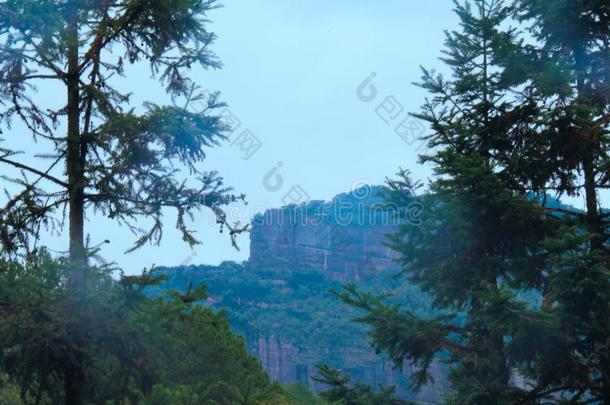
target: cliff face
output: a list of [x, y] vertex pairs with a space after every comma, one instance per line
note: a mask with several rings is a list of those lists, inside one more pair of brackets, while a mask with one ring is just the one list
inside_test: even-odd
[[386, 245], [386, 234], [394, 232], [396, 228], [390, 216], [383, 214], [380, 200], [371, 195], [366, 198], [355, 198], [350, 194], [339, 196], [330, 203], [315, 202], [306, 207], [299, 207], [269, 210], [253, 221], [250, 248], [250, 262], [254, 267], [269, 266], [288, 272], [298, 269], [314, 269], [322, 271], [333, 279], [352, 282], [370, 279], [393, 264], [398, 255]]
[[[369, 347], [351, 348], [342, 347], [341, 350], [350, 350], [352, 358], [360, 360], [358, 367], [341, 369], [355, 380], [375, 386], [382, 384], [386, 386], [396, 385], [398, 395], [422, 405], [434, 405], [442, 403], [446, 385], [445, 374], [437, 362], [431, 366], [430, 373], [434, 376], [435, 382], [427, 385], [419, 392], [415, 394], [406, 389], [406, 379], [394, 369], [390, 361], [378, 358]], [[299, 350], [281, 336], [270, 335], [264, 336], [249, 336], [246, 342], [251, 353], [259, 359], [263, 368], [273, 380], [285, 383], [304, 383], [316, 391], [323, 391], [326, 387], [312, 379], [317, 373], [316, 365], [319, 361], [310, 358], [304, 361]], [[409, 373], [415, 370], [407, 365], [404, 372]]]
[[[397, 253], [386, 245], [387, 234], [397, 231], [391, 217], [385, 214], [379, 198], [371, 193], [342, 194], [329, 203], [314, 202], [304, 207], [291, 207], [269, 210], [255, 219], [252, 225], [249, 266], [253, 269], [272, 269], [285, 278], [296, 272], [320, 271], [330, 279], [342, 282], [355, 282], [364, 287], [368, 286], [386, 270], [396, 266]], [[379, 384], [397, 385], [399, 393], [404, 397], [425, 404], [441, 403], [446, 380], [445, 374], [437, 363], [431, 368], [436, 382], [426, 387], [416, 395], [406, 389], [409, 366], [405, 366], [406, 373], [400, 373], [393, 369], [391, 363], [374, 354], [364, 336], [360, 340], [347, 343], [337, 340], [321, 350], [340, 352], [344, 362], [340, 367], [353, 378], [375, 386]], [[302, 382], [317, 390], [324, 389], [310, 378], [316, 374], [316, 365], [322, 360], [309, 356], [313, 348], [299, 346], [281, 329], [272, 333], [262, 330], [245, 332], [249, 349], [261, 362], [270, 377], [284, 383]], [[337, 302], [338, 307], [344, 304]]]

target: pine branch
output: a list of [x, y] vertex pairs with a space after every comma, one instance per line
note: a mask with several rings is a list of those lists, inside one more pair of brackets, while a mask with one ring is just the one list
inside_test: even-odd
[[21, 163], [17, 162], [4, 158], [0, 158], [0, 162], [7, 164], [20, 169], [28, 171], [48, 180], [65, 188], [69, 188], [69, 185], [65, 182], [47, 173], [26, 165]]
[[95, 38], [90, 48], [85, 55], [78, 69], [80, 73], [88, 64], [88, 63], [92, 61], [95, 55], [99, 54], [100, 50], [105, 48], [108, 44], [119, 36], [137, 17], [144, 9], [145, 2], [141, 2], [131, 13], [124, 14], [114, 21], [118, 26], [112, 34], [104, 38], [102, 33], [99, 33]]

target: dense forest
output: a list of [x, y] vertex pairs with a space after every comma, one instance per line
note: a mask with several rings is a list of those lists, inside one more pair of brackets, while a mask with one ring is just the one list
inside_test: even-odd
[[[260, 212], [250, 224], [232, 220], [231, 209], [249, 198], [226, 185], [221, 173], [206, 168], [209, 151], [229, 142], [233, 124], [222, 115], [226, 105], [213, 83], [200, 83], [193, 72], [223, 69], [214, 49], [216, 36], [211, 30], [216, 0], [0, 0], [0, 181], [4, 191], [0, 200], [0, 404], [172, 404], [375, 405], [423, 403], [419, 394], [432, 384], [442, 385], [436, 404], [610, 404], [610, 212], [605, 204], [610, 181], [610, 3], [605, 0], [457, 0], [451, 4], [458, 25], [446, 35], [438, 64], [444, 75], [425, 65], [415, 85], [428, 94], [411, 117], [425, 123], [418, 165], [433, 168], [430, 178], [417, 178], [410, 170], [397, 168], [379, 188], [374, 212], [393, 224], [382, 245], [392, 251], [393, 265], [365, 280], [356, 267], [352, 276], [338, 279], [326, 259], [335, 253], [348, 263], [352, 250], [331, 239], [335, 252], [319, 246], [305, 246], [316, 266], [294, 265], [282, 258], [207, 266], [153, 267], [138, 272], [120, 268], [101, 252], [105, 243], [90, 240], [91, 217], [103, 217], [133, 236], [133, 244], [112, 248], [129, 253], [163, 241], [169, 226], [191, 248], [202, 243], [193, 219], [202, 212], [210, 214], [216, 227], [233, 246], [265, 216]], [[295, 384], [276, 381], [248, 340], [257, 331], [284, 336], [298, 348], [297, 360], [307, 365]], [[297, 202], [284, 208], [310, 224], [321, 216], [347, 235], [344, 245], [374, 246], [370, 231], [360, 240], [350, 239], [359, 226], [341, 221], [345, 212], [319, 213], [327, 205]], [[135, 105], [136, 79], [132, 68], [143, 67], [172, 102]], [[364, 373], [377, 361], [389, 364], [394, 380], [390, 386]], [[65, 235], [64, 252], [50, 249], [51, 240]], [[385, 260], [365, 250], [368, 269]], [[333, 239], [316, 228], [312, 237]], [[395, 108], [381, 105], [392, 116]], [[270, 238], [264, 243], [286, 243]]]

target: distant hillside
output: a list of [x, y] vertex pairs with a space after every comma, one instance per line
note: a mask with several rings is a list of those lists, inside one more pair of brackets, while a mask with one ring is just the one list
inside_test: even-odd
[[234, 328], [243, 335], [251, 352], [258, 358], [271, 377], [285, 383], [302, 382], [316, 389], [322, 388], [310, 379], [316, 372], [316, 364], [325, 363], [342, 369], [354, 378], [372, 384], [398, 385], [401, 396], [427, 404], [440, 403], [445, 385], [444, 373], [435, 365], [436, 383], [427, 387], [417, 396], [407, 390], [408, 381], [404, 374], [393, 370], [392, 365], [371, 351], [364, 327], [351, 321], [359, 314], [339, 300], [331, 291], [340, 289], [343, 282], [354, 282], [371, 291], [395, 291], [404, 304], [422, 314], [431, 313], [425, 296], [415, 289], [393, 280], [396, 270], [393, 260], [396, 256], [385, 244], [385, 234], [395, 229], [384, 215], [377, 187], [341, 195], [329, 202], [313, 202], [305, 206], [294, 206], [268, 211], [254, 219], [251, 237], [251, 258], [247, 264], [227, 262], [219, 266], [195, 266], [167, 269], [169, 288], [186, 288], [189, 282], [205, 283], [211, 296], [209, 302], [213, 306], [227, 309]]
[[[166, 269], [169, 278], [167, 284], [169, 288], [185, 289], [191, 281], [206, 284], [211, 295], [208, 303], [218, 308], [226, 308], [234, 328], [245, 337], [250, 352], [258, 358], [271, 377], [285, 383], [302, 382], [315, 389], [321, 389], [310, 379], [316, 372], [316, 364], [325, 363], [342, 369], [354, 378], [370, 384], [398, 385], [401, 396], [425, 404], [440, 403], [447, 386], [443, 364], [436, 363], [433, 367], [435, 381], [416, 395], [408, 390], [407, 374], [394, 371], [390, 363], [373, 353], [369, 346], [365, 328], [352, 321], [359, 313], [341, 302], [330, 290], [339, 290], [344, 282], [354, 283], [368, 291], [393, 293], [403, 306], [422, 316], [433, 316], [427, 297], [416, 288], [394, 277], [398, 270], [394, 261], [397, 254], [385, 245], [385, 235], [396, 228], [379, 196], [380, 187], [375, 187], [337, 196], [330, 202], [315, 201], [303, 206], [291, 206], [267, 211], [254, 219], [251, 237], [251, 256], [249, 262], [242, 264], [227, 262], [217, 266], [194, 266]], [[523, 292], [523, 298], [535, 305], [539, 298], [535, 292]], [[549, 207], [575, 210], [550, 198], [546, 203]]]
[[[226, 308], [235, 330], [244, 336], [250, 352], [255, 355], [272, 378], [284, 383], [302, 382], [319, 391], [320, 387], [310, 379], [316, 372], [316, 364], [325, 363], [342, 369], [353, 377], [375, 385], [380, 383], [399, 385], [401, 394], [407, 398], [414, 399], [414, 395], [405, 389], [409, 380], [403, 374], [393, 371], [390, 363], [375, 355], [369, 346], [364, 328], [351, 321], [358, 313], [343, 303], [329, 291], [341, 288], [341, 283], [318, 270], [296, 270], [288, 273], [269, 268], [255, 268], [249, 265], [226, 262], [217, 267], [209, 266], [194, 266], [168, 269], [168, 288], [185, 289], [190, 281], [206, 283], [210, 296], [209, 303], [218, 308]], [[394, 273], [390, 269], [377, 277], [360, 283], [366, 288], [375, 291], [392, 290], [404, 297], [405, 304], [423, 314], [428, 313], [426, 298], [414, 288], [401, 286], [389, 276]], [[440, 403], [444, 385], [443, 372], [436, 366], [437, 383], [426, 388], [416, 397], [424, 403]]]

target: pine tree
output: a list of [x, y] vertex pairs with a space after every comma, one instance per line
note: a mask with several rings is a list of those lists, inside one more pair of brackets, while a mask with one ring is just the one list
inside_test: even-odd
[[409, 361], [420, 368], [413, 376], [414, 388], [419, 388], [428, 381], [428, 367], [436, 360], [443, 359], [450, 364], [451, 393], [447, 402], [454, 404], [501, 404], [536, 403], [537, 397], [513, 382], [521, 358], [514, 355], [525, 341], [523, 330], [531, 330], [533, 321], [544, 322], [520, 295], [521, 291], [539, 287], [545, 266], [543, 241], [554, 233], [557, 222], [554, 217], [529, 196], [515, 173], [513, 152], [519, 143], [512, 130], [532, 106], [511, 96], [502, 67], [496, 59], [498, 49], [503, 49], [515, 39], [517, 32], [514, 28], [503, 28], [514, 10], [504, 2], [495, 0], [454, 3], [461, 27], [461, 31], [448, 33], [442, 61], [451, 69], [452, 77], [448, 80], [425, 69], [421, 86], [432, 94], [417, 117], [430, 123], [433, 134], [427, 137], [431, 152], [422, 157], [422, 162], [434, 165], [435, 177], [425, 195], [417, 196], [417, 185], [412, 183], [407, 172], [401, 172], [399, 178], [388, 182], [387, 199], [401, 216], [416, 198], [425, 208], [426, 223], [419, 228], [403, 222], [398, 233], [391, 237], [391, 246], [401, 254], [400, 262], [404, 275], [429, 295], [438, 312], [437, 316], [425, 319], [368, 293], [362, 293], [349, 286], [342, 296], [347, 302], [363, 309], [365, 313], [359, 320], [372, 326], [371, 336], [376, 351], [387, 351], [399, 368]]
[[[205, 99], [197, 91], [197, 87], [188, 77], [189, 69], [197, 65], [209, 69], [222, 66], [210, 49], [216, 36], [206, 29], [206, 13], [215, 7], [215, 0], [28, 1], [9, 0], [0, 3], [0, 121], [9, 127], [0, 150], [0, 164], [17, 169], [21, 175], [3, 179], [14, 182], [5, 205], [0, 211], [0, 237], [2, 252], [6, 254], [30, 253], [43, 224], [52, 228], [61, 225], [61, 213], [66, 212], [69, 237], [69, 255], [72, 268], [68, 282], [76, 292], [86, 287], [88, 249], [85, 226], [86, 214], [94, 211], [126, 226], [138, 236], [133, 249], [160, 240], [163, 227], [161, 218], [167, 209], [175, 209], [177, 226], [186, 242], [193, 244], [198, 242], [186, 221], [198, 210], [211, 209], [221, 227], [228, 226], [232, 237], [242, 229], [228, 224], [223, 208], [236, 199], [217, 174], [200, 171], [199, 164], [205, 157], [205, 149], [225, 139], [227, 129], [217, 111], [223, 106], [216, 93]], [[113, 87], [114, 77], [124, 76], [127, 65], [145, 62], [176, 102], [185, 100], [184, 106], [147, 104], [145, 113], [137, 114], [130, 104], [129, 90]], [[25, 136], [10, 124], [14, 121], [20, 121], [34, 139], [47, 145], [39, 165], [19, 161], [19, 153], [8, 142]], [[66, 359], [65, 376], [66, 404], [82, 404], [83, 369], [79, 355]], [[43, 105], [36, 102], [36, 86], [48, 82], [62, 89], [54, 106]], [[152, 222], [150, 228], [142, 229], [141, 219]], [[76, 324], [72, 334], [86, 333]], [[204, 107], [194, 110], [194, 102], [200, 102]], [[179, 173], [188, 171], [188, 179]]]
[[549, 257], [545, 283], [542, 289], [544, 314], [553, 317], [555, 326], [550, 332], [541, 329], [540, 333], [550, 334], [554, 330], [557, 335], [557, 344], [550, 348], [535, 344], [536, 358], [530, 353], [523, 359], [530, 362], [529, 376], [538, 381], [539, 390], [570, 398], [571, 403], [610, 403], [610, 290], [608, 213], [600, 205], [600, 196], [608, 186], [608, 164], [610, 109], [610, 10], [607, 1], [562, 0], [552, 1], [517, 0], [517, 16], [527, 27], [528, 37], [514, 40], [499, 49], [506, 70], [504, 77], [521, 99], [534, 106], [530, 115], [524, 117], [515, 133], [522, 141], [514, 152], [519, 158], [519, 177], [539, 193], [583, 198], [585, 211], [570, 210], [561, 216], [564, 231], [547, 242]]
[[326, 385], [330, 388], [320, 395], [332, 404], [349, 405], [412, 405], [411, 403], [395, 397], [395, 387], [382, 387], [376, 392], [366, 385], [359, 382], [352, 383], [350, 377], [343, 375], [338, 370], [322, 365], [318, 367], [319, 375], [312, 379]]
[[[427, 209], [427, 225], [418, 229], [405, 225], [392, 239], [393, 246], [402, 253], [403, 272], [432, 297], [441, 314], [435, 319], [422, 319], [369, 294], [349, 288], [342, 298], [366, 311], [360, 321], [373, 325], [372, 336], [376, 350], [387, 350], [398, 366], [408, 360], [422, 366], [415, 383], [425, 383], [427, 366], [441, 353], [451, 365], [452, 403], [609, 403], [610, 275], [608, 268], [608, 214], [600, 205], [599, 194], [608, 187], [608, 144], [610, 85], [610, 11], [606, 1], [552, 1], [522, 0], [507, 8], [498, 1], [473, 1], [481, 17], [485, 10], [495, 10], [500, 19], [475, 18], [467, 6], [457, 6], [463, 32], [448, 35], [448, 57], [443, 59], [454, 72], [450, 82], [425, 70], [423, 85], [435, 96], [417, 116], [430, 122], [434, 132], [428, 139], [435, 151], [421, 160], [434, 164], [436, 177], [426, 195], [419, 197]], [[389, 200], [404, 208], [414, 199], [414, 186], [403, 172], [398, 180], [389, 181]], [[559, 204], [555, 198], [581, 196], [586, 204], [584, 212]], [[498, 30], [512, 13], [526, 33], [510, 28]], [[526, 389], [511, 382], [515, 372], [526, 378]]]

